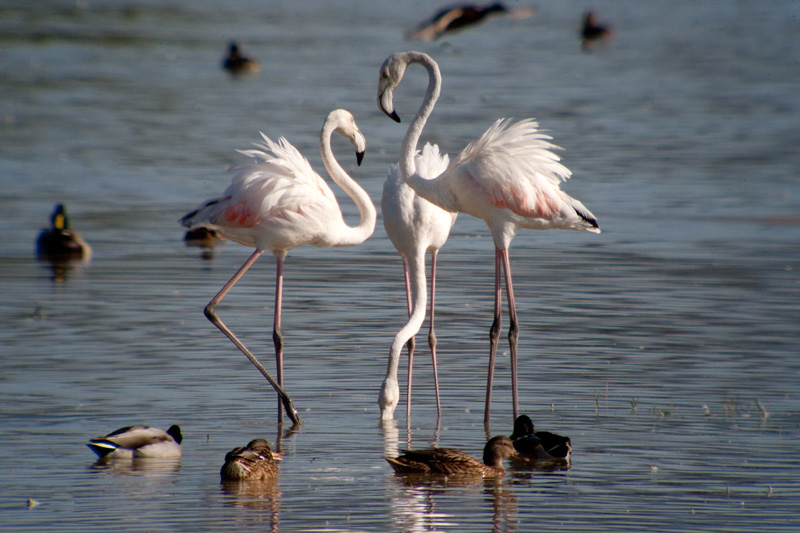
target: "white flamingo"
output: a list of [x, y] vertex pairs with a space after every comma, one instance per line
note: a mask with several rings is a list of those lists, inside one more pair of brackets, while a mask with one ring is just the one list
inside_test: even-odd
[[[323, 162], [332, 179], [353, 199], [360, 213], [360, 222], [355, 228], [346, 224], [335, 196], [323, 178], [318, 175], [299, 151], [282, 137], [276, 144], [262, 133], [265, 143], [254, 145], [262, 150], [239, 151], [256, 161], [231, 168], [232, 181], [221, 197], [209, 200], [183, 217], [180, 222], [187, 228], [205, 227], [215, 231], [225, 238], [256, 249], [247, 260], [205, 308], [205, 314], [252, 362], [276, 390], [289, 418], [295, 423], [299, 421], [299, 416], [290, 398], [283, 389], [283, 338], [281, 332], [281, 313], [284, 261], [289, 250], [304, 245], [322, 247], [349, 246], [361, 243], [373, 233], [376, 221], [376, 210], [368, 195], [340, 166], [333, 155], [330, 144], [332, 133], [336, 132], [348, 138], [356, 149], [358, 164], [363, 159], [366, 143], [351, 114], [344, 110], [335, 110], [328, 115], [322, 127], [320, 143]], [[215, 311], [217, 305], [234, 285], [266, 250], [272, 251], [277, 261], [273, 337], [277, 366], [277, 382], [257, 359], [221, 320]], [[279, 422], [283, 414], [279, 408]]]
[[[438, 251], [444, 244], [458, 214], [445, 211], [416, 195], [404, 181], [398, 165], [392, 165], [384, 185], [381, 205], [384, 225], [388, 236], [403, 259], [404, 272], [409, 318], [407, 322], [395, 337], [391, 347], [386, 376], [381, 388], [378, 401], [381, 411], [381, 420], [391, 419], [399, 400], [399, 390], [397, 378], [400, 353], [403, 345], [407, 344], [409, 357], [407, 391], [407, 421], [410, 415], [414, 338], [421, 326], [425, 316], [426, 299], [425, 258], [426, 251], [431, 251], [431, 294], [428, 342], [431, 350], [437, 409], [437, 413], [440, 417], [440, 404], [436, 358], [436, 338], [434, 328], [435, 288], [436, 263]], [[450, 162], [447, 155], [440, 155], [438, 146], [426, 144], [421, 153], [416, 155], [416, 167], [419, 174], [428, 178], [433, 178], [445, 170]]]
[[393, 54], [385, 61], [380, 70], [378, 100], [379, 108], [393, 119], [400, 120], [393, 106], [393, 92], [401, 80], [409, 64], [421, 64], [428, 72], [430, 80], [424, 100], [406, 133], [401, 150], [400, 167], [407, 184], [420, 196], [450, 212], [463, 212], [484, 220], [492, 233], [495, 246], [495, 302], [494, 319], [490, 332], [490, 350], [484, 421], [488, 429], [494, 367], [501, 327], [501, 274], [504, 270], [510, 321], [509, 339], [511, 362], [512, 396], [514, 417], [519, 415], [517, 392], [517, 359], [518, 329], [508, 251], [512, 239], [519, 229], [569, 229], [600, 233], [596, 219], [581, 203], [560, 190], [560, 182], [569, 178], [571, 173], [551, 150], [559, 148], [549, 142], [551, 138], [539, 132], [537, 123], [532, 120], [513, 121], [506, 119], [499, 119], [480, 137], [468, 145], [441, 175], [433, 179], [426, 179], [416, 172], [414, 154], [419, 137], [440, 93], [441, 77], [437, 63], [425, 53], [411, 51]]

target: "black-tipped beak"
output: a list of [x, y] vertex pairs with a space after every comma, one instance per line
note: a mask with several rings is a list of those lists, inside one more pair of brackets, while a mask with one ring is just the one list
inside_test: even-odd
[[358, 166], [360, 166], [363, 160], [365, 153], [364, 151], [361, 151], [356, 153], [357, 161]]
[[400, 124], [401, 120], [398, 114], [393, 110], [391, 114], [388, 114], [388, 116], [396, 122]]

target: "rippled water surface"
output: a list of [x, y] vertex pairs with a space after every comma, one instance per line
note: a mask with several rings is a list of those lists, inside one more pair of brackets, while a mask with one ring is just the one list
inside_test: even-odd
[[[540, 4], [530, 20], [499, 19], [434, 43], [405, 42], [403, 32], [436, 8], [427, 2], [88, 1], [8, 2], [0, 12], [0, 212], [5, 236], [0, 241], [0, 359], [0, 530], [293, 531], [788, 531], [800, 528], [800, 395], [800, 219], [798, 215], [800, 8], [795, 2], [604, 2], [598, 14], [615, 25], [615, 40], [587, 54], [575, 38], [584, 3]], [[284, 302], [286, 384], [305, 422], [298, 428], [278, 427], [274, 394], [255, 368], [203, 317], [202, 308], [250, 253], [230, 242], [208, 259], [184, 244], [177, 218], [227, 185], [226, 170], [262, 131], [274, 138], [284, 134], [320, 169], [317, 135], [325, 113], [338, 106], [352, 110], [368, 140], [367, 158], [356, 168], [345, 142], [333, 147], [375, 202], [427, 82], [422, 69], [410, 68], [395, 100], [404, 125], [387, 120], [375, 107], [378, 66], [390, 53], [414, 47], [431, 53], [441, 66], [445, 89], [424, 136], [452, 155], [500, 116], [536, 117], [554, 137], [574, 177], [563, 189], [585, 203], [599, 219], [604, 233], [521, 232], [511, 250], [521, 329], [520, 402], [539, 428], [570, 435], [575, 449], [570, 470], [512, 471], [502, 481], [473, 484], [408, 482], [394, 476], [381, 456], [403, 447], [456, 446], [479, 456], [486, 437], [482, 421], [492, 295], [493, 249], [484, 223], [462, 215], [440, 257], [437, 325], [444, 415], [438, 428], [425, 335], [419, 335], [412, 420], [398, 407], [396, 424], [380, 427], [376, 402], [392, 337], [406, 320], [401, 264], [380, 223], [372, 239], [355, 248], [294, 250], [287, 261]], [[218, 311], [270, 368], [273, 364], [271, 337], [274, 261], [265, 256], [223, 302]], [[183, 427], [183, 458], [178, 462], [96, 466], [85, 440], [133, 423]], [[91, 262], [57, 272], [34, 259], [33, 244], [56, 202], [66, 203], [75, 226], [95, 249]], [[276, 484], [224, 491], [217, 476], [226, 451], [262, 436], [285, 452]], [[510, 433], [512, 418], [506, 351], [495, 380], [491, 434]], [[232, 81], [218, 67], [231, 38], [263, 63], [258, 76]], [[337, 190], [348, 218], [356, 223], [355, 207]]]

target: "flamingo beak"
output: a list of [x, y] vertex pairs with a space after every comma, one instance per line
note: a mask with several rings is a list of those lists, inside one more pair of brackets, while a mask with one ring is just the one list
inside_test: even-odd
[[379, 91], [378, 100], [378, 108], [382, 111], [396, 122], [400, 123], [401, 119], [393, 108], [393, 93], [390, 87], [386, 87], [381, 91]]
[[358, 151], [356, 154], [358, 167], [359, 166], [360, 166], [363, 160], [365, 153], [365, 151]]

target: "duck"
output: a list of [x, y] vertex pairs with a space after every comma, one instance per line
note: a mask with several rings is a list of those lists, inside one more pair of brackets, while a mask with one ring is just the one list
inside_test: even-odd
[[236, 42], [230, 42], [227, 55], [223, 61], [223, 69], [235, 77], [244, 74], [254, 74], [260, 72], [260, 67], [257, 61], [244, 55]]
[[225, 239], [218, 234], [215, 230], [202, 227], [187, 230], [184, 235], [184, 241], [187, 247], [199, 247], [205, 252], [210, 252], [215, 248], [225, 244]]
[[529, 416], [522, 414], [515, 419], [513, 432], [510, 438], [519, 458], [529, 461], [562, 461], [569, 460], [572, 448], [570, 438], [549, 432], [543, 431], [536, 432], [533, 423]]
[[41, 259], [53, 261], [86, 260], [90, 259], [92, 250], [88, 243], [81, 237], [77, 231], [71, 229], [65, 206], [60, 203], [55, 206], [50, 218], [52, 226], [42, 230], [37, 239], [37, 256]]
[[220, 471], [221, 481], [266, 480], [275, 478], [278, 473], [278, 462], [281, 458], [273, 452], [267, 440], [258, 438], [250, 441], [246, 446], [234, 448], [226, 454], [224, 463]]
[[505, 436], [496, 436], [489, 440], [485, 445], [482, 462], [459, 450], [451, 448], [433, 448], [414, 451], [401, 449], [402, 455], [395, 457], [383, 457], [397, 474], [441, 474], [450, 476], [457, 475], [477, 475], [485, 477], [502, 477], [505, 473], [502, 460], [518, 455], [510, 438]]
[[123, 458], [177, 458], [181, 456], [182, 434], [179, 425], [172, 425], [165, 431], [161, 429], [143, 425], [123, 427], [107, 435], [89, 440], [86, 445], [102, 459]]
[[613, 29], [607, 25], [598, 23], [595, 13], [592, 11], [587, 11], [584, 15], [584, 19], [580, 35], [583, 50], [588, 50], [591, 44], [602, 39], [610, 38], [613, 34]]
[[431, 18], [422, 23], [414, 30], [408, 33], [406, 37], [410, 40], [432, 41], [438, 39], [447, 33], [453, 32], [479, 23], [488, 17], [494, 15], [510, 15], [520, 19], [531, 16], [533, 11], [529, 8], [511, 11], [503, 4], [499, 2], [487, 5], [480, 5], [468, 4], [445, 7], [438, 12]]

